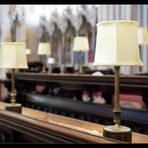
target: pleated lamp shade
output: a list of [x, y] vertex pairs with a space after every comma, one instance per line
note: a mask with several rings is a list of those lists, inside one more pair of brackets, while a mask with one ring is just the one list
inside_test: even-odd
[[32, 54], [32, 50], [28, 48], [25, 50], [26, 54], [27, 55], [31, 55]]
[[88, 38], [83, 36], [78, 36], [74, 38], [73, 52], [74, 51], [78, 52], [81, 51], [85, 51], [85, 52], [89, 51], [89, 47]]
[[38, 48], [38, 55], [51, 55], [51, 47], [50, 43], [39, 43]]
[[27, 59], [25, 51], [25, 45], [24, 43], [16, 42], [2, 42], [0, 48], [1, 46], [0, 51], [0, 68], [4, 68], [19, 69], [24, 69], [28, 68], [27, 61]]
[[118, 21], [114, 21], [102, 22], [97, 24], [97, 34], [96, 45], [95, 54], [94, 65], [102, 65], [121, 66], [126, 66], [139, 65], [137, 66], [143, 65], [143, 64], [140, 58], [139, 49], [137, 38], [137, 35], [138, 25], [136, 21], [120, 20]]
[[143, 27], [140, 27], [138, 30], [138, 44], [141, 45], [147, 45], [148, 43], [148, 29]]

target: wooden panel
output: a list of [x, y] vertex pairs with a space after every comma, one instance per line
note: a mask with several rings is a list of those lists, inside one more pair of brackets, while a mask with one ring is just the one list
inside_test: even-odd
[[[67, 88], [72, 89], [73, 86], [73, 90], [81, 89], [82, 87], [82, 85], [91, 86], [97, 86], [102, 92], [113, 93], [114, 93], [114, 75], [113, 75], [93, 76], [89, 74], [55, 74], [47, 73], [43, 74], [39, 73], [16, 73], [16, 79], [21, 81], [31, 81], [32, 84], [36, 84], [55, 83], [62, 85], [60, 86], [64, 85], [64, 88], [67, 84]], [[143, 76], [133, 75], [127, 76], [121, 75], [120, 78], [120, 91], [121, 93], [138, 94], [142, 95], [146, 98], [144, 98], [148, 103], [148, 99], [144, 96], [146, 95], [147, 96], [148, 87], [148, 78], [147, 76]], [[69, 86], [72, 85], [72, 87]]]
[[[34, 81], [39, 82], [37, 81], [52, 82], [64, 83], [81, 84], [86, 84], [91, 85], [89, 84], [96, 85], [102, 85], [113, 86], [114, 84], [114, 76], [112, 75], [97, 76], [93, 76], [88, 74], [53, 74], [45, 73], [47, 74], [35, 73], [16, 73], [16, 79], [19, 80], [27, 80]], [[146, 76], [137, 76], [133, 75], [129, 76], [125, 76], [121, 75], [120, 78], [120, 86], [126, 87], [143, 88], [148, 88], [148, 77]]]

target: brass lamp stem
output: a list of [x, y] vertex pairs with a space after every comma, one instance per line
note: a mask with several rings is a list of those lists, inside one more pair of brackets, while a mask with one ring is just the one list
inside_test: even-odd
[[[45, 64], [43, 61], [43, 65], [42, 72], [45, 73], [46, 72], [46, 59], [45, 61]], [[46, 55], [43, 56], [45, 56], [45, 60], [47, 57], [46, 56]]]
[[126, 142], [130, 142], [131, 144], [132, 140], [132, 133], [131, 129], [125, 126], [120, 125], [121, 119], [120, 113], [121, 115], [121, 113], [119, 101], [119, 72], [120, 68], [119, 66], [115, 66], [115, 86], [114, 90], [115, 88], [114, 105], [114, 110], [113, 108], [114, 116], [114, 121], [115, 125], [111, 125], [104, 128], [103, 132], [103, 136], [114, 139]]
[[45, 73], [46, 72], [46, 68], [44, 64], [43, 67], [42, 72]]
[[113, 113], [114, 111], [114, 119], [115, 127], [118, 128], [121, 126], [119, 125], [121, 121], [120, 119], [120, 115], [121, 111], [119, 101], [119, 86], [120, 88], [119, 83], [119, 77], [120, 67], [119, 66], [115, 66], [115, 91], [114, 104], [114, 108]]
[[11, 87], [11, 103], [13, 103], [13, 105], [16, 101], [16, 95], [15, 82], [15, 69], [12, 69], [11, 83], [12, 87], [11, 85], [12, 89]]
[[82, 73], [83, 71], [82, 58], [82, 51], [80, 51], [79, 61], [80, 61], [79, 65], [80, 63], [79, 68], [79, 73]]

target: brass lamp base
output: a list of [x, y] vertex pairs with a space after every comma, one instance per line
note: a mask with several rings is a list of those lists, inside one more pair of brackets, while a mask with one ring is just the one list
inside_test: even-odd
[[21, 104], [13, 103], [15, 104], [11, 103], [13, 104], [9, 104], [5, 106], [5, 109], [11, 111], [19, 113], [23, 112], [22, 111], [22, 105]]
[[86, 74], [82, 71], [78, 71], [80, 72], [77, 72], [77, 74]]
[[130, 128], [125, 126], [115, 127], [115, 125], [110, 125], [112, 126], [108, 126], [103, 129], [103, 136], [106, 137], [114, 139], [125, 142], [131, 143], [132, 141], [132, 132]]

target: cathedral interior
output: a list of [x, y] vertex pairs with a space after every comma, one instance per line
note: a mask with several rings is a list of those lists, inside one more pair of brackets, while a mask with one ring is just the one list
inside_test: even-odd
[[79, 143], [86, 144], [93, 143], [97, 144], [104, 143], [148, 143], [148, 45], [148, 5], [133, 4], [123, 5], [103, 4], [105, 5], [0, 5], [0, 143], [17, 143], [21, 144], [26, 143], [68, 144]]

